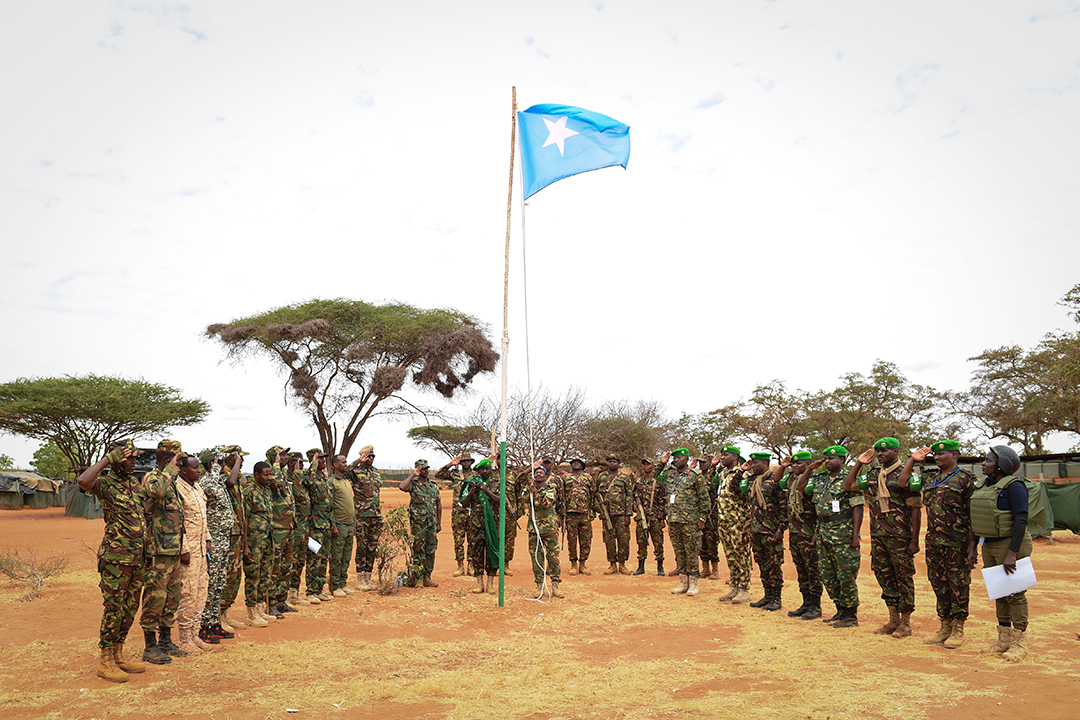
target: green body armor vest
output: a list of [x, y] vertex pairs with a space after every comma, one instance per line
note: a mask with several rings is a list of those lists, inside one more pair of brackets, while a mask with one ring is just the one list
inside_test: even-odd
[[974, 489], [970, 502], [970, 513], [972, 528], [972, 532], [975, 536], [997, 538], [1011, 537], [1013, 529], [1013, 516], [1011, 510], [998, 510], [997, 505], [997, 498], [1011, 483], [1021, 480], [1014, 476], [1008, 476], [992, 486], [985, 485], [985, 481]]

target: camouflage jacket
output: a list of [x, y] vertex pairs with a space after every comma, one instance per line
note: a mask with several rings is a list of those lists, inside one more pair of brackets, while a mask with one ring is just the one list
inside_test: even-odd
[[311, 528], [326, 529], [331, 528], [331, 521], [333, 510], [333, 500], [328, 478], [316, 467], [308, 469], [305, 473], [302, 483], [305, 493], [309, 499], [311, 511]]
[[[788, 522], [788, 506], [787, 492], [779, 487], [779, 483], [775, 481], [773, 469], [771, 468], [760, 475], [750, 477], [748, 482], [751, 526], [751, 533], [772, 535], [786, 530]], [[757, 497], [760, 489], [761, 497]]]
[[[825, 543], [833, 545], [850, 543], [854, 528], [853, 508], [862, 505], [864, 501], [862, 493], [857, 491], [845, 492], [843, 488], [847, 473], [841, 469], [835, 476], [830, 476], [827, 471], [812, 475], [807, 484], [806, 493], [817, 515], [816, 536]], [[841, 516], [847, 516], [837, 520]]]
[[923, 507], [920, 492], [913, 492], [899, 486], [900, 466], [886, 477], [886, 487], [889, 492], [889, 498], [884, 498], [886, 509], [882, 511], [878, 493], [878, 477], [880, 468], [874, 465], [865, 476], [867, 486], [864, 492], [865, 504], [868, 509], [870, 518], [870, 532], [872, 536], [889, 536], [911, 540], [911, 510]]
[[408, 508], [410, 526], [414, 533], [420, 529], [433, 529], [437, 526], [436, 519], [437, 501], [439, 497], [439, 487], [431, 478], [425, 479], [418, 476], [413, 478], [408, 492], [410, 496], [409, 509]]
[[276, 462], [273, 466], [273, 475], [270, 482], [271, 508], [271, 527], [274, 544], [282, 543], [291, 533], [295, 526], [295, 513], [291, 485], [286, 479], [285, 472]]
[[311, 504], [310, 497], [304, 482], [308, 470], [299, 470], [288, 476], [293, 502], [296, 525], [297, 528], [306, 528], [309, 524], [311, 516]]
[[459, 501], [462, 493], [464, 481], [464, 475], [460, 467], [452, 470], [450, 465], [440, 469], [434, 476], [438, 479], [447, 482], [451, 491], [452, 505], [452, 513], [461, 513], [468, 511], [461, 506]]
[[740, 482], [748, 474], [736, 465], [731, 469], [720, 467], [718, 474], [717, 501], [719, 522], [724, 525], [739, 524], [748, 520], [750, 509], [750, 496], [741, 492], [739, 488]]
[[242, 474], [239, 474], [235, 486], [229, 487], [226, 483], [225, 487], [231, 501], [235, 519], [232, 530], [232, 535], [241, 535], [242, 531], [246, 524], [242, 494]]
[[382, 477], [378, 470], [357, 465], [346, 472], [345, 477], [349, 479], [353, 488], [354, 502], [357, 520], [366, 517], [381, 517], [380, 493], [382, 482]]
[[815, 532], [817, 513], [815, 506], [810, 497], [805, 492], [800, 492], [797, 488], [800, 475], [790, 471], [785, 479], [788, 505], [789, 528], [790, 534], [812, 537]]
[[[543, 488], [532, 493], [531, 502], [535, 512], [535, 521], [541, 535], [549, 535], [555, 533], [557, 528], [557, 506], [560, 502], [558, 485], [550, 479]], [[535, 534], [536, 530], [531, 520], [527, 524], [529, 534]], [[525, 502], [527, 505], [530, 501], [527, 496]], [[526, 496], [530, 495], [527, 490]]]
[[256, 538], [265, 538], [269, 539], [271, 531], [272, 501], [270, 489], [253, 481], [243, 486], [242, 491], [243, 509], [247, 525], [247, 534], [250, 541]]
[[663, 491], [666, 497], [668, 521], [672, 523], [694, 524], [707, 518], [709, 504], [707, 484], [700, 472], [694, 469], [686, 468], [681, 472], [673, 467], [661, 473], [661, 480], [664, 485]]
[[185, 527], [182, 548], [182, 552], [186, 554], [201, 554], [206, 552], [206, 542], [211, 539], [207, 522], [206, 497], [205, 492], [199, 484], [190, 485], [182, 479], [177, 482], [177, 490], [184, 504], [184, 511]]
[[718, 496], [720, 489], [721, 475], [716, 468], [710, 468], [703, 476], [706, 482], [710, 506], [710, 511], [709, 526], [715, 525], [718, 509]]
[[947, 547], [961, 547], [967, 544], [971, 531], [971, 522], [969, 508], [971, 496], [975, 488], [976, 478], [972, 473], [958, 469], [942, 480], [936, 468], [922, 475], [922, 492], [926, 508], [927, 523], [926, 536], [927, 545]]
[[208, 528], [214, 542], [227, 542], [236, 520], [232, 502], [225, 482], [229, 474], [229, 468], [223, 469], [215, 462], [208, 471], [202, 474], [199, 484], [205, 493]]
[[174, 466], [168, 464], [163, 470], [155, 468], [144, 476], [140, 493], [148, 531], [146, 550], [149, 555], [181, 555], [184, 524], [183, 504], [176, 487], [176, 478], [179, 470]]
[[635, 490], [635, 518], [638, 518], [636, 503], [640, 503], [647, 518], [663, 520], [667, 518], [668, 499], [665, 494], [665, 485], [658, 471], [649, 476], [642, 475], [637, 478]]
[[118, 471], [106, 470], [98, 475], [96, 485], [91, 492], [99, 500], [103, 510], [105, 525], [103, 537], [97, 553], [98, 560], [113, 564], [138, 565], [142, 563], [147, 534], [146, 520], [141, 500], [139, 480], [121, 467]]
[[561, 483], [563, 490], [564, 511], [568, 513], [576, 513], [591, 514], [598, 505], [596, 479], [587, 472], [583, 471], [579, 473], [568, 473], [561, 478]]
[[597, 476], [596, 483], [596, 510], [598, 514], [603, 515], [600, 508], [606, 506], [608, 516], [625, 515], [631, 515], [633, 511], [634, 488], [635, 484], [633, 474], [628, 468], [619, 468], [614, 473], [608, 470], [601, 471]]

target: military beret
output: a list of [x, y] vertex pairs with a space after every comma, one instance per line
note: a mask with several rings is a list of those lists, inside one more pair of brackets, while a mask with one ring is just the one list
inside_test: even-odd
[[891, 437], [884, 437], [874, 443], [874, 449], [898, 449], [900, 446], [898, 439]]
[[478, 462], [474, 465], [474, 469], [479, 469], [487, 467], [492, 467], [492, 463], [490, 459], [484, 458]]
[[243, 451], [240, 445], [233, 444], [224, 447], [221, 451], [222, 455], [227, 455], [236, 454], [242, 456], [247, 456], [249, 453]]
[[750, 453], [749, 458], [752, 460], [761, 460], [768, 461], [772, 459], [771, 453], [767, 452], [753, 452], [755, 453]]
[[429, 462], [425, 459], [417, 459], [414, 464], [414, 468], [430, 468]]
[[319, 448], [312, 448], [305, 452], [310, 462], [311, 461], [318, 457], [324, 457], [325, 453]]
[[813, 454], [808, 451], [798, 451], [792, 455], [792, 461], [795, 462], [806, 460], [810, 460], [813, 458]]
[[181, 443], [178, 441], [167, 439], [163, 439], [157, 445], [157, 450], [176, 453], [182, 450]]
[[690, 453], [687, 448], [679, 448], [672, 451], [670, 455], [675, 456], [689, 457]]
[[959, 445], [958, 441], [952, 440], [943, 440], [933, 444], [931, 448], [933, 452], [944, 451], [959, 451]]
[[841, 446], [835, 445], [827, 448], [823, 451], [823, 455], [827, 457], [833, 456], [842, 457], [846, 457], [848, 453], [847, 449]]
[[741, 457], [741, 452], [739, 448], [730, 444], [729, 446], [725, 446], [721, 449], [720, 453], [730, 453]]

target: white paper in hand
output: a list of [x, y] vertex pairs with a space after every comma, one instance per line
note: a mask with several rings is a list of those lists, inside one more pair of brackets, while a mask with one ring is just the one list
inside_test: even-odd
[[1004, 566], [1000, 565], [981, 570], [987, 590], [989, 599], [994, 600], [1028, 589], [1036, 585], [1036, 578], [1030, 557], [1021, 559], [1016, 562], [1016, 571], [1010, 575], [1005, 572]]
[[313, 538], [309, 537], [307, 546], [310, 551], [317, 554], [321, 549], [322, 545]]

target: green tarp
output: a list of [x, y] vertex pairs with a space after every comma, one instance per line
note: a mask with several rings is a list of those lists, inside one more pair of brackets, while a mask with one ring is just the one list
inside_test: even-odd
[[1052, 515], [1051, 519], [1053, 530], [1068, 530], [1074, 533], [1080, 534], [1080, 483], [1071, 483], [1069, 484], [1043, 484], [1044, 492], [1048, 498], [1048, 503], [1052, 508]]
[[65, 516], [79, 517], [89, 519], [103, 518], [103, 511], [99, 502], [95, 497], [82, 491], [76, 484], [66, 484], [65, 489], [66, 494], [65, 511]]
[[1045, 483], [1025, 480], [1029, 495], [1029, 507], [1028, 530], [1032, 537], [1051, 537], [1051, 532], [1054, 528], [1055, 516], [1055, 509], [1048, 495], [1048, 488], [1056, 486]]

